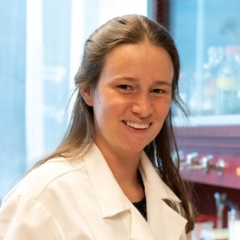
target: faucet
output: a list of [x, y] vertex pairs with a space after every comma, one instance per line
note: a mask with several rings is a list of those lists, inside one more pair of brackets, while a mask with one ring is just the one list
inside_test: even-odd
[[204, 174], [208, 174], [210, 171], [211, 170], [215, 170], [220, 177], [223, 173], [225, 165], [225, 163], [223, 159], [219, 159], [215, 164], [212, 164], [210, 163], [213, 158], [213, 156], [212, 155], [208, 155], [204, 157], [203, 157], [201, 161], [202, 163], [202, 170]]
[[188, 170], [199, 169], [201, 169], [201, 165], [197, 160], [196, 162], [196, 158], [200, 155], [199, 154], [198, 152], [193, 152], [189, 154], [186, 157], [186, 165]]
[[225, 206], [229, 207], [231, 212], [234, 213], [236, 213], [238, 209], [237, 205], [231, 201], [226, 199], [228, 194], [224, 193], [219, 194], [221, 193], [216, 192], [214, 195], [216, 205], [217, 215], [217, 228], [222, 228], [223, 226], [223, 211]]

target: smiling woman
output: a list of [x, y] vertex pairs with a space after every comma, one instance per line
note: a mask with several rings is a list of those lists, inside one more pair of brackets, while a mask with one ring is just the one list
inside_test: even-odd
[[[179, 173], [177, 147], [172, 129], [171, 108], [172, 101], [180, 105], [178, 93], [179, 61], [178, 53], [172, 38], [163, 26], [141, 15], [128, 15], [110, 20], [95, 31], [85, 42], [83, 59], [75, 78], [77, 96], [68, 130], [62, 142], [54, 152], [36, 164], [27, 175], [4, 199], [0, 211], [0, 230], [5, 239], [96, 239], [121, 239], [154, 240], [158, 239], [185, 240], [189, 237], [194, 224], [194, 209], [184, 184]], [[177, 156], [172, 159], [173, 151]]]

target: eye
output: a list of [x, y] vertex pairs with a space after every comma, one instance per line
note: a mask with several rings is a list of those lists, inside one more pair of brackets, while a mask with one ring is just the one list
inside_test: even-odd
[[165, 93], [165, 90], [161, 89], [154, 89], [150, 92], [154, 93], [159, 94]]
[[131, 88], [127, 85], [119, 85], [118, 87], [122, 89], [129, 89]]
[[122, 85], [118, 85], [118, 88], [122, 90], [132, 90], [132, 87], [128, 85], [124, 84], [120, 84]]

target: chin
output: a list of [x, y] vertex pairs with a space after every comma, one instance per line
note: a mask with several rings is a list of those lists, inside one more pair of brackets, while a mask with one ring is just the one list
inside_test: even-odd
[[141, 145], [137, 146], [135, 145], [131, 146], [130, 145], [123, 147], [128, 151], [132, 153], [138, 153], [142, 151], [143, 151], [143, 149], [147, 146], [145, 145]]

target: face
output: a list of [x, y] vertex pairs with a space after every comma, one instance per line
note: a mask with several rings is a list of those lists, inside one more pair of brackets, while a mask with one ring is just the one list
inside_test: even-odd
[[170, 57], [166, 50], [162, 48], [154, 46], [148, 43], [143, 43], [139, 44], [126, 44], [115, 47], [109, 54], [106, 60], [97, 85], [95, 89], [91, 91], [85, 89], [81, 91], [85, 100], [88, 105], [93, 107], [95, 130], [95, 142], [101, 150], [106, 149], [113, 152], [113, 154], [132, 153], [140, 154], [144, 147], [152, 141], [159, 132], [170, 109], [172, 96], [171, 89], [173, 74], [173, 65]]

